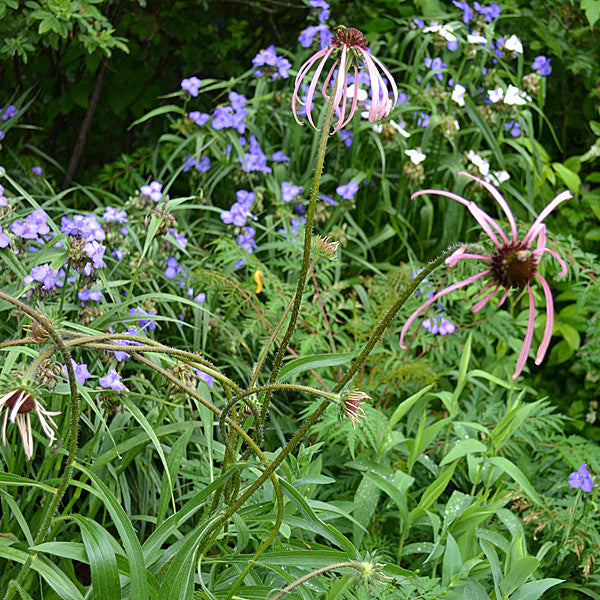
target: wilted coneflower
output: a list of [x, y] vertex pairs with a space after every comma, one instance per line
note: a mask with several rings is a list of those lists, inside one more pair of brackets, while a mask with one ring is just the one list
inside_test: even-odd
[[60, 412], [52, 412], [47, 410], [41, 405], [30, 391], [25, 389], [16, 389], [8, 392], [0, 397], [0, 413], [4, 410], [6, 411], [4, 417], [2, 427], [2, 443], [6, 446], [6, 429], [8, 419], [12, 424], [16, 421], [22, 441], [25, 454], [29, 461], [33, 455], [33, 441], [30, 414], [33, 410], [36, 412], [41, 426], [49, 441], [49, 447], [56, 438], [50, 423], [56, 430], [57, 426], [52, 417], [60, 414]]
[[497, 189], [489, 183], [467, 173], [461, 172], [487, 189], [503, 210], [510, 225], [511, 233], [510, 239], [497, 222], [473, 202], [451, 192], [440, 190], [423, 190], [413, 194], [412, 198], [425, 194], [436, 194], [450, 198], [465, 205], [496, 247], [490, 255], [466, 253], [463, 245], [445, 261], [449, 266], [453, 266], [462, 259], [478, 259], [487, 262], [487, 268], [477, 274], [450, 285], [435, 294], [410, 315], [402, 329], [400, 339], [401, 348], [405, 348], [404, 339], [407, 331], [411, 324], [426, 308], [437, 302], [439, 298], [459, 288], [466, 286], [479, 279], [486, 277], [490, 280], [477, 296], [488, 293], [478, 300], [472, 308], [473, 312], [481, 310], [498, 291], [502, 289], [502, 294], [498, 307], [503, 304], [511, 288], [522, 289], [526, 287], [529, 301], [529, 313], [526, 333], [513, 376], [515, 380], [523, 369], [531, 346], [534, 333], [535, 305], [533, 292], [530, 285], [536, 277], [539, 281], [543, 290], [546, 302], [546, 321], [543, 337], [534, 362], [539, 365], [545, 356], [552, 334], [554, 315], [553, 299], [548, 283], [537, 271], [537, 266], [543, 253], [548, 252], [558, 261], [562, 269], [560, 275], [564, 276], [567, 270], [566, 263], [556, 252], [546, 246], [546, 228], [543, 221], [560, 203], [573, 197], [569, 191], [565, 191], [556, 196], [541, 212], [522, 239], [518, 240], [516, 221], [506, 201]]
[[361, 405], [364, 400], [369, 400], [371, 399], [369, 395], [359, 390], [354, 390], [341, 395], [340, 413], [348, 417], [354, 427], [359, 420], [365, 418], [366, 414]]
[[[329, 103], [330, 97], [327, 92], [335, 70], [338, 69], [338, 74], [334, 82], [334, 105], [338, 120], [333, 129], [332, 135], [343, 128], [352, 118], [356, 110], [358, 101], [358, 70], [365, 68], [369, 75], [371, 91], [371, 101], [368, 116], [370, 122], [379, 120], [387, 116], [398, 100], [398, 91], [395, 81], [385, 66], [369, 52], [366, 38], [358, 29], [339, 27], [330, 45], [311, 56], [300, 68], [296, 77], [292, 105], [293, 114], [297, 122], [302, 125], [297, 114], [296, 103], [306, 107], [307, 118], [312, 127], [318, 130], [313, 121], [312, 114], [314, 95], [322, 72], [329, 58], [333, 55], [335, 59], [326, 77], [321, 90], [322, 95]], [[305, 101], [300, 100], [300, 88], [304, 79], [316, 62], [319, 62], [311, 79]], [[347, 72], [351, 67], [354, 72], [354, 90], [352, 100], [348, 111], [348, 93]], [[379, 70], [385, 74], [393, 93], [393, 101], [389, 99], [388, 87]]]

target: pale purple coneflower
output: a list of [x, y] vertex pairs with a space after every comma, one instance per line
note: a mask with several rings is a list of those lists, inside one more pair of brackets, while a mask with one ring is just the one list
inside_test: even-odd
[[465, 205], [496, 247], [490, 255], [465, 253], [466, 246], [462, 246], [445, 261], [451, 267], [463, 259], [478, 259], [488, 262], [488, 267], [475, 275], [448, 286], [437, 293], [412, 313], [402, 328], [400, 339], [401, 348], [405, 348], [404, 339], [408, 329], [414, 320], [426, 309], [441, 297], [459, 288], [466, 286], [479, 279], [486, 277], [490, 280], [476, 296], [482, 296], [472, 308], [473, 312], [478, 312], [502, 289], [502, 294], [498, 306], [503, 304], [511, 288], [521, 289], [526, 288], [529, 302], [529, 311], [527, 328], [523, 344], [516, 363], [513, 379], [517, 378], [521, 372], [527, 359], [534, 335], [535, 303], [531, 283], [536, 277], [541, 284], [546, 303], [546, 322], [542, 339], [535, 358], [535, 364], [539, 365], [545, 356], [551, 338], [554, 319], [554, 309], [551, 291], [547, 282], [537, 271], [537, 266], [544, 251], [550, 254], [559, 262], [562, 269], [560, 275], [564, 276], [567, 270], [566, 263], [557, 252], [546, 246], [546, 228], [543, 221], [559, 204], [573, 196], [568, 190], [557, 195], [541, 212], [522, 239], [518, 240], [517, 226], [516, 221], [505, 199], [493, 185], [468, 173], [458, 173], [469, 177], [484, 187], [499, 204], [506, 216], [510, 226], [511, 234], [509, 238], [496, 221], [474, 203], [454, 193], [442, 190], [423, 190], [413, 194], [412, 198], [425, 194], [436, 194], [450, 198]]
[[[358, 82], [358, 62], [362, 61], [369, 75], [371, 91], [371, 101], [368, 113], [369, 122], [380, 120], [388, 115], [398, 98], [398, 91], [395, 81], [385, 66], [369, 52], [366, 38], [358, 29], [339, 27], [330, 45], [322, 49], [309, 58], [300, 68], [296, 77], [291, 109], [297, 122], [302, 125], [297, 115], [296, 104], [306, 107], [306, 112], [309, 123], [314, 129], [318, 130], [313, 121], [312, 114], [314, 96], [322, 71], [329, 58], [335, 54], [334, 62], [329, 70], [321, 90], [322, 95], [328, 103], [330, 98], [327, 92], [336, 68], [338, 69], [338, 75], [334, 82], [334, 105], [338, 120], [333, 129], [332, 135], [347, 125], [356, 111], [359, 93]], [[318, 63], [310, 82], [304, 102], [300, 97], [300, 89], [303, 81], [313, 66]], [[347, 71], [352, 67], [354, 74], [353, 83], [354, 87], [351, 104], [348, 103], [348, 95]], [[388, 87], [379, 70], [385, 74], [393, 93], [393, 102], [389, 97]]]
[[2, 443], [6, 446], [6, 429], [8, 419], [12, 423], [16, 422], [22, 441], [25, 454], [29, 461], [33, 455], [33, 440], [30, 415], [32, 411], [36, 412], [43, 431], [49, 439], [49, 447], [56, 438], [52, 425], [56, 430], [57, 426], [52, 417], [60, 414], [60, 412], [52, 412], [45, 409], [36, 399], [32, 393], [25, 389], [16, 389], [8, 392], [0, 397], [0, 414], [5, 408], [5, 413], [2, 426]]

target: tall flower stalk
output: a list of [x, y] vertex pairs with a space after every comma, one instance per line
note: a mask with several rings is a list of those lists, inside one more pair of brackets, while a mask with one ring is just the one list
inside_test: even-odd
[[[370, 121], [379, 120], [387, 116], [397, 100], [398, 94], [396, 83], [390, 73], [380, 61], [369, 53], [365, 36], [357, 29], [340, 27], [330, 46], [321, 50], [308, 59], [300, 68], [297, 74], [292, 102], [292, 109], [297, 122], [302, 125], [297, 116], [296, 105], [301, 104], [306, 107], [309, 122], [313, 128], [321, 133], [311, 191], [306, 216], [305, 235], [302, 261], [288, 326], [275, 357], [269, 380], [270, 385], [275, 382], [288, 344], [294, 331], [302, 302], [302, 297], [309, 268], [314, 218], [329, 134], [335, 112], [339, 117], [331, 133], [334, 133], [350, 121], [357, 107], [357, 88], [359, 67], [366, 68], [370, 78], [372, 95], [369, 116]], [[334, 59], [321, 89], [321, 94], [328, 103], [322, 127], [319, 131], [312, 118], [312, 111], [315, 93], [322, 72], [327, 62], [332, 56]], [[316, 62], [319, 62], [310, 82], [306, 101], [302, 102], [299, 97], [300, 85]], [[347, 71], [352, 68], [354, 72], [354, 81], [355, 91], [352, 103], [348, 112], [347, 95], [348, 82]], [[265, 394], [261, 411], [260, 428], [264, 424], [271, 396], [270, 391]], [[378, 67], [384, 73], [393, 92], [393, 101], [389, 99], [388, 89]], [[337, 73], [333, 81], [333, 93], [327, 91], [337, 67]]]

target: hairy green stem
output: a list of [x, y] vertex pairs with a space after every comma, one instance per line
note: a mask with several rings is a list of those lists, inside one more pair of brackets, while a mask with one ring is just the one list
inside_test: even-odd
[[277, 516], [273, 527], [269, 535], [260, 546], [252, 557], [247, 563], [245, 567], [232, 585], [226, 597], [226, 600], [230, 600], [241, 584], [246, 575], [255, 564], [258, 559], [268, 548], [277, 535], [283, 521], [284, 511], [283, 495], [279, 484], [275, 489], [277, 504]]
[[[306, 216], [305, 233], [302, 264], [299, 275], [289, 322], [281, 343], [275, 357], [269, 380], [271, 384], [275, 382], [288, 344], [295, 329], [301, 305], [303, 293], [309, 268], [314, 218], [319, 191], [329, 133], [333, 117], [335, 105], [335, 94], [332, 93], [328, 103], [321, 133], [314, 176]], [[258, 425], [262, 430], [267, 413], [272, 392], [266, 392], [261, 411], [261, 420]], [[341, 72], [337, 75], [345, 78], [345, 73]]]
[[[455, 251], [456, 247], [451, 247], [427, 265], [407, 287], [375, 328], [363, 350], [353, 365], [339, 383], [333, 388], [332, 392], [339, 392], [347, 383], [358, 369], [360, 364], [364, 361], [372, 350], [375, 344], [398, 311], [422, 281], [433, 269], [442, 264], [447, 257]], [[224, 517], [227, 518], [239, 509], [243, 504], [266, 480], [277, 468], [293, 448], [299, 443], [310, 428], [320, 417], [330, 403], [330, 400], [325, 400], [317, 408], [264, 471], [224, 513]]]
[[361, 571], [365, 568], [361, 563], [347, 562], [340, 562], [315, 570], [305, 575], [291, 583], [269, 599], [272, 600], [278, 600], [286, 594], [312, 578], [330, 571], [345, 568], [352, 568]]
[[[290, 299], [279, 321], [273, 329], [269, 338], [257, 362], [253, 368], [253, 375], [248, 388], [254, 387], [256, 383], [265, 360], [271, 347], [272, 347], [281, 328], [295, 301], [296, 293], [294, 293]], [[310, 266], [306, 276], [308, 277], [318, 262], [316, 258]]]
[[453, 245], [443, 252], [419, 272], [387, 311], [373, 330], [361, 353], [354, 362], [346, 373], [334, 387], [332, 391], [337, 392], [342, 389], [362, 366], [373, 349], [393, 319], [406, 301], [418, 287], [421, 283], [432, 271], [443, 263], [456, 249], [459, 245]]

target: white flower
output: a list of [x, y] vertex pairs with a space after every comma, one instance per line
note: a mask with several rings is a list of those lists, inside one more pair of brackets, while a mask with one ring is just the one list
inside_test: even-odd
[[469, 159], [474, 165], [478, 167], [480, 173], [485, 177], [487, 177], [489, 173], [489, 161], [483, 158], [478, 154], [471, 150], [467, 154], [468, 161]]
[[516, 35], [512, 35], [505, 41], [504, 46], [506, 50], [514, 52], [518, 54], [523, 54], [523, 49], [521, 41]]
[[452, 100], [460, 106], [464, 106], [465, 102], [464, 97], [466, 89], [464, 86], [459, 83], [457, 83], [454, 87], [452, 94]]
[[390, 118], [389, 123], [389, 124], [401, 135], [406, 138], [410, 137], [410, 133], [403, 127], [406, 125], [403, 121], [400, 124], [395, 121], [391, 119]]
[[511, 178], [507, 171], [495, 171], [492, 173], [490, 173], [486, 180], [496, 186], [497, 186]]
[[483, 36], [477, 32], [474, 31], [473, 33], [468, 35], [467, 37], [467, 41], [471, 44], [487, 44], [487, 39]]
[[453, 28], [449, 25], [445, 25], [441, 26], [438, 24], [434, 24], [434, 25], [427, 27], [422, 30], [425, 33], [432, 32], [436, 33], [448, 41], [451, 42], [457, 41], [456, 37], [453, 33]]
[[420, 148], [415, 149], [411, 149], [403, 151], [410, 159], [413, 164], [417, 165], [424, 161], [427, 156], [422, 152]]
[[377, 134], [381, 134], [383, 130], [383, 125], [379, 122], [377, 122], [372, 124], [372, 130]]
[[502, 88], [497, 88], [493, 90], [488, 90], [488, 98], [493, 104], [502, 100], [504, 96], [504, 92]]
[[[357, 99], [358, 102], [363, 102], [368, 100], [369, 96], [368, 92], [362, 88], [358, 88]], [[346, 93], [348, 98], [354, 98], [354, 85], [347, 86], [347, 91]]]
[[527, 100], [532, 100], [527, 95], [512, 84], [508, 86], [504, 99], [504, 103], [508, 105], [525, 105]]

